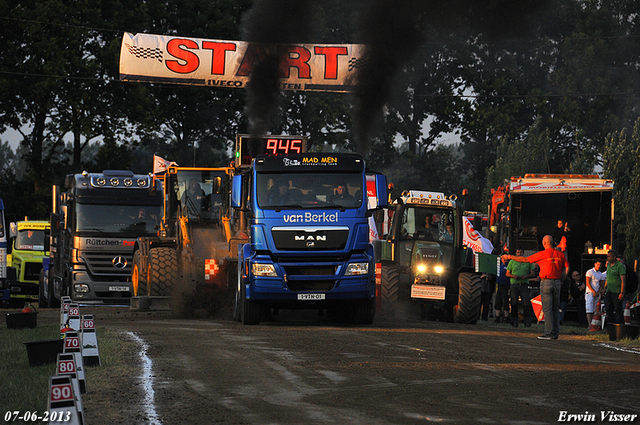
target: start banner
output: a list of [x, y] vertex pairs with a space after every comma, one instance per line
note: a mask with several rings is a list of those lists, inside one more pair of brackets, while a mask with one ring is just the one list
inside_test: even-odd
[[275, 52], [280, 59], [278, 66], [281, 90], [348, 92], [353, 89], [357, 69], [362, 66], [364, 46], [351, 44], [343, 45], [314, 44], [270, 45], [251, 43], [240, 41], [216, 40], [146, 34], [137, 34], [125, 33], [122, 41], [120, 57], [120, 80], [127, 81], [197, 85], [231, 88], [244, 88], [249, 81], [254, 64], [268, 53]]

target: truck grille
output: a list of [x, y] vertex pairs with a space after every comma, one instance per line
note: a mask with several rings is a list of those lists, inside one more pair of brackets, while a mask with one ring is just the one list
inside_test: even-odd
[[291, 291], [295, 292], [318, 291], [323, 291], [323, 292], [332, 290], [335, 285], [335, 281], [324, 281], [320, 280], [318, 281], [315, 280], [311, 281], [288, 281], [287, 285]]
[[[132, 264], [132, 254], [119, 252], [83, 252], [82, 257], [86, 264], [89, 274], [96, 277], [96, 280], [111, 280], [126, 281], [130, 279]], [[113, 264], [122, 264], [122, 261], [116, 261], [117, 258], [125, 259], [124, 267], [118, 268]]]
[[288, 266], [284, 267], [285, 271], [288, 275], [327, 275], [331, 276], [335, 275], [336, 270], [336, 266], [330, 265], [326, 266]]
[[285, 263], [279, 263], [284, 269], [287, 277], [286, 283], [290, 290], [294, 292], [315, 291], [328, 291], [332, 290], [336, 283], [336, 275], [338, 263], [334, 262], [324, 263], [315, 259], [307, 262]]
[[39, 275], [40, 271], [43, 267], [41, 261], [40, 263], [30, 262], [26, 262], [24, 265], [25, 269], [24, 270], [24, 281], [39, 281]]

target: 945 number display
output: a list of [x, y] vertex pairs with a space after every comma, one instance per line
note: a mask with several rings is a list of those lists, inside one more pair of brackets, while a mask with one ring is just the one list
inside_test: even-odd
[[23, 413], [19, 411], [7, 411], [4, 416], [4, 421], [7, 422], [17, 421], [32, 422], [36, 422], [40, 421], [43, 422], [65, 422], [71, 419], [71, 411], [46, 411], [42, 413], [35, 411], [33, 412], [27, 411]]

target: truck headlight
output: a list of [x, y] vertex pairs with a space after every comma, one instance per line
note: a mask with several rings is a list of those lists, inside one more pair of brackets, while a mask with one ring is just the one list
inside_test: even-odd
[[89, 286], [86, 284], [75, 284], [74, 287], [74, 291], [77, 293], [89, 293], [90, 291]]
[[252, 272], [254, 276], [271, 277], [277, 277], [277, 272], [276, 274], [275, 267], [271, 264], [266, 264], [252, 263]]
[[364, 262], [362, 263], [350, 263], [347, 268], [345, 274], [345, 276], [361, 275], [365, 275], [368, 274], [369, 268], [369, 263]]

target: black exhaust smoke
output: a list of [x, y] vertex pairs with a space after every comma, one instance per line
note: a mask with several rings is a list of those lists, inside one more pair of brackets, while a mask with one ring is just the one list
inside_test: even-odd
[[360, 42], [366, 45], [363, 57], [363, 65], [358, 71], [353, 113], [354, 137], [358, 152], [366, 156], [370, 147], [372, 137], [378, 134], [383, 122], [383, 108], [388, 101], [396, 74], [410, 62], [415, 53], [430, 34], [442, 40], [459, 38], [465, 34], [484, 34], [490, 39], [524, 36], [533, 24], [536, 14], [549, 7], [553, 0], [451, 0], [447, 1], [419, 0], [373, 0], [364, 4], [359, 14]]
[[[257, 0], [251, 10], [244, 15], [242, 24], [243, 32], [243, 40], [255, 44], [256, 52], [252, 69], [250, 81], [247, 85], [247, 101], [245, 111], [249, 121], [249, 131], [252, 136], [264, 135], [270, 130], [273, 122], [279, 111], [279, 68], [280, 58], [284, 50], [278, 49], [277, 45], [299, 43], [303, 43], [308, 41], [312, 18], [311, 8], [309, 0]], [[249, 141], [249, 152], [254, 156], [254, 144]]]
[[[378, 134], [382, 124], [384, 105], [388, 102], [395, 76], [405, 66], [409, 63], [426, 38], [426, 34], [435, 35], [440, 40], [459, 37], [463, 34], [481, 33], [492, 39], [526, 35], [536, 14], [552, 5], [553, 0], [369, 0], [353, 0], [357, 9], [359, 37], [358, 42], [366, 45], [361, 66], [356, 77], [358, 87], [354, 94], [353, 107], [353, 136], [358, 152], [366, 156], [370, 146], [370, 140]], [[243, 17], [243, 40], [260, 44], [262, 53], [256, 56], [250, 81], [247, 86], [247, 105], [245, 111], [249, 119], [250, 133], [254, 135], [264, 134], [270, 129], [274, 118], [278, 113], [279, 83], [278, 66], [281, 52], [272, 44], [285, 44], [311, 42], [312, 7], [309, 0], [257, 0], [252, 9]]]

